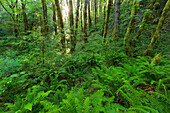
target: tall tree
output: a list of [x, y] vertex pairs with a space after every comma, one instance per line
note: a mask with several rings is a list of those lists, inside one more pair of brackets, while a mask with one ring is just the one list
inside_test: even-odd
[[57, 35], [57, 26], [56, 13], [56, 7], [54, 3], [52, 3], [53, 11], [53, 21], [54, 27], [55, 35]]
[[76, 21], [75, 27], [75, 31], [74, 35], [75, 33], [74, 42], [74, 48], [75, 50], [77, 40], [76, 36], [77, 36], [78, 27], [79, 19], [79, 10], [80, 4], [80, 0], [77, 0], [77, 7], [76, 14], [76, 18], [75, 22]]
[[107, 33], [108, 25], [109, 19], [110, 11], [112, 4], [112, 0], [108, 0], [108, 4], [107, 15], [105, 25], [103, 37], [103, 42], [107, 41], [105, 40]]
[[57, 14], [59, 26], [59, 30], [61, 34], [61, 39], [62, 49], [65, 53], [65, 38], [64, 29], [64, 25], [61, 11], [59, 3], [59, 0], [55, 0], [55, 2], [57, 9]]
[[102, 33], [101, 33], [103, 37], [105, 25], [105, 17], [106, 13], [105, 15], [106, 11], [105, 12], [106, 8], [106, 2], [105, 4], [106, 0], [104, 0], [104, 4], [103, 13], [103, 19], [104, 21], [103, 22]]
[[95, 21], [94, 19], [95, 25], [96, 27], [97, 17], [97, 2], [98, 1], [94, 0], [94, 7], [95, 13], [94, 11], [95, 19], [94, 17]]
[[153, 36], [149, 45], [147, 49], [145, 50], [144, 55], [149, 55], [153, 49], [153, 48], [157, 41], [159, 37], [159, 32], [161, 31], [164, 24], [166, 18], [168, 14], [167, 12], [170, 10], [170, 0], [168, 0], [164, 8], [160, 19], [159, 20], [158, 25], [156, 29], [156, 31]]
[[[77, 35], [77, 31], [78, 31], [78, 23], [79, 23], [79, 7], [80, 7], [80, 0], [77, 0], [77, 10], [76, 10], [76, 26], [75, 26], [75, 36]], [[76, 37], [75, 37], [76, 38]], [[75, 40], [76, 40], [76, 39]]]
[[136, 19], [135, 18], [136, 14], [137, 16], [138, 9], [140, 2], [141, 1], [135, 0], [134, 0], [132, 9], [131, 14], [132, 17], [129, 23], [126, 33], [124, 37], [124, 41], [123, 42], [126, 52], [127, 55], [129, 56], [133, 56], [132, 52], [131, 54], [130, 46], [127, 40], [130, 39], [130, 36], [129, 36], [132, 31], [133, 31]]
[[140, 25], [135, 38], [136, 39], [135, 43], [139, 38], [140, 36], [142, 31], [143, 31], [145, 24], [147, 21], [149, 17], [149, 12], [153, 9], [154, 3], [155, 5], [156, 0], [152, 0], [148, 8], [150, 9], [146, 11], [145, 10], [144, 16], [141, 23], [143, 24], [141, 25]]
[[88, 17], [89, 29], [92, 25], [91, 18], [91, 14], [90, 11], [91, 13], [90, 6], [90, 0], [88, 0]]
[[82, 31], [84, 31], [83, 28], [83, 4], [82, 0], [79, 2], [81, 2], [80, 15], [81, 25]]
[[1, 13], [1, 3], [0, 5], [0, 15]]
[[84, 9], [84, 42], [87, 43], [87, 30], [86, 32], [87, 26], [87, 4], [88, 0], [85, 0]]
[[70, 30], [71, 34], [70, 32], [71, 46], [71, 52], [73, 52], [75, 48], [74, 45], [75, 45], [75, 41], [74, 30], [74, 23], [73, 19], [74, 21], [73, 16], [73, 9], [72, 0], [69, 0], [69, 18]]
[[26, 0], [24, 1], [25, 0], [21, 0], [22, 8], [22, 13], [23, 17], [24, 27], [25, 33], [28, 29], [28, 21], [26, 11], [26, 7], [25, 9], [26, 5]]
[[45, 44], [44, 40], [46, 39], [47, 35], [47, 9], [46, 0], [41, 0], [43, 12], [43, 33], [45, 37], [46, 38], [42, 40], [42, 55], [43, 61], [42, 59], [43, 65], [45, 61], [44, 60], [45, 48]]
[[[19, 23], [18, 23], [16, 10], [15, 10], [17, 6], [18, 0], [16, 0], [14, 3], [12, 0], [10, 1], [6, 0], [3, 2], [6, 2], [4, 3], [1, 1], [0, 2], [1, 5], [5, 10], [11, 17], [14, 23], [13, 26], [14, 24], [14, 31], [13, 31], [16, 37], [17, 37], [19, 33], [20, 36], [21, 33], [19, 27]], [[5, 7], [5, 5], [3, 5], [6, 3], [8, 5], [9, 8]]]
[[[120, 12], [120, 0], [115, 0], [114, 14], [114, 28], [113, 33], [114, 31], [114, 36], [112, 37], [117, 38], [118, 36], [118, 28], [119, 24]], [[115, 42], [117, 40], [116, 38]], [[116, 45], [116, 42], [115, 43]]]

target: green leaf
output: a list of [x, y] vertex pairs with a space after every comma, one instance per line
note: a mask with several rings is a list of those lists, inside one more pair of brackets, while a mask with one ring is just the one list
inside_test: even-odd
[[3, 104], [8, 106], [8, 108], [11, 108], [15, 106], [14, 104], [8, 103]]
[[25, 74], [27, 72], [20, 72], [20, 74]]
[[33, 104], [32, 103], [28, 103], [27, 106], [26, 104], [24, 108], [29, 110], [32, 111], [32, 106]]
[[14, 74], [9, 77], [15, 78], [13, 77], [18, 77], [20, 75], [18, 74]]

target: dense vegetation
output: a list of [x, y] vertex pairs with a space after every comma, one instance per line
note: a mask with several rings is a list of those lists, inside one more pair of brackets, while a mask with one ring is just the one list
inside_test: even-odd
[[170, 40], [169, 27], [169, 14], [170, 0], [0, 0], [0, 112], [3, 113], [123, 113], [170, 113], [170, 71], [170, 48], [169, 44]]

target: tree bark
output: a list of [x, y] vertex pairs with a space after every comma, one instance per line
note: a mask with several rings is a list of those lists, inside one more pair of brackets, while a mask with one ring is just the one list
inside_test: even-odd
[[54, 27], [55, 35], [57, 35], [57, 27], [56, 14], [56, 8], [55, 4], [52, 3], [53, 11], [53, 19]]
[[135, 0], [133, 4], [133, 7], [131, 13], [132, 19], [130, 21], [125, 35], [123, 43], [124, 47], [125, 47], [126, 53], [128, 56], [133, 56], [133, 54], [132, 54], [130, 49], [130, 45], [127, 40], [130, 39], [130, 36], [129, 36], [133, 29], [134, 29], [135, 21], [136, 21], [135, 16], [137, 14], [138, 10], [139, 9], [137, 9], [140, 3], [140, 1]]
[[61, 38], [62, 50], [63, 51], [65, 52], [66, 51], [65, 48], [65, 38], [64, 29], [64, 25], [61, 11], [59, 3], [59, 0], [55, 0], [55, 2], [57, 9], [57, 14], [59, 26], [59, 30], [61, 34]]
[[147, 22], [149, 15], [150, 14], [146, 13], [152, 10], [156, 0], [152, 0], [150, 6], [149, 4], [149, 8], [150, 10], [145, 11], [144, 16], [141, 23], [143, 24], [141, 25], [140, 25], [135, 38], [136, 42], [135, 40], [135, 44], [138, 39], [139, 41], [139, 38], [141, 34], [141, 33], [143, 30], [146, 22]]
[[103, 24], [102, 33], [101, 33], [103, 37], [105, 25], [105, 17], [106, 13], [105, 15], [106, 5], [105, 0], [104, 0], [104, 4], [103, 13], [103, 21], [104, 19]]
[[84, 13], [84, 42], [87, 43], [87, 30], [86, 32], [87, 26], [87, 2], [89, 1], [85, 0]]
[[8, 0], [6, 0], [6, 1], [8, 5], [12, 11], [11, 13], [7, 8], [6, 8], [2, 2], [1, 0], [0, 3], [2, 7], [3, 7], [6, 12], [10, 15], [14, 23], [13, 26], [14, 24], [14, 32], [16, 37], [18, 37], [18, 33], [20, 36], [21, 34], [18, 23], [16, 22], [18, 22], [15, 16], [15, 14], [14, 7], [15, 9], [18, 1], [18, 0], [15, 1], [15, 5], [13, 2], [14, 1], [11, 1], [11, 5]]
[[84, 31], [83, 28], [83, 15], [82, 17], [83, 13], [83, 4], [82, 0], [81, 1], [81, 2], [80, 15], [81, 25], [82, 31]]
[[97, 2], [98, 1], [94, 0], [94, 5], [95, 15], [94, 13], [95, 17], [95, 25], [96, 27], [97, 17]]
[[77, 41], [77, 37], [76, 39], [78, 29], [79, 17], [79, 10], [80, 4], [80, 0], [77, 0], [77, 6], [76, 15], [76, 19], [75, 30], [74, 37], [75, 35], [74, 40], [74, 49], [75, 49]]
[[114, 14], [114, 31], [113, 29], [114, 34], [113, 38], [115, 39], [115, 47], [116, 45], [116, 41], [117, 41], [119, 40], [115, 38], [118, 38], [118, 28], [119, 24], [120, 12], [120, 0], [115, 0]]
[[112, 4], [112, 0], [108, 0], [108, 4], [107, 15], [105, 25], [103, 37], [103, 42], [105, 43], [106, 40], [105, 40], [107, 33], [108, 25], [109, 19], [110, 11]]
[[[25, 7], [26, 6], [26, 1], [23, 0], [21, 0], [21, 4], [22, 4], [22, 15], [23, 15], [24, 29], [26, 33], [28, 29], [28, 19], [27, 19], [26, 8]], [[26, 34], [27, 34], [27, 33]]]
[[73, 9], [72, 0], [69, 0], [69, 20], [70, 28], [70, 32], [71, 46], [71, 52], [73, 52], [75, 48], [74, 45], [75, 45], [75, 41], [74, 30], [74, 23], [73, 19], [74, 21], [73, 16]]
[[[79, 23], [79, 7], [80, 7], [80, 0], [77, 0], [77, 10], [76, 10], [76, 26], [75, 26], [75, 36], [77, 35], [77, 31], [78, 31], [78, 23]], [[76, 37], [75, 37], [76, 38]], [[76, 40], [76, 39], [75, 40]]]
[[88, 0], [88, 17], [89, 29], [90, 29], [92, 25], [91, 20], [91, 15], [90, 11], [91, 13], [90, 6], [90, 0]]
[[45, 51], [45, 41], [43, 41], [47, 38], [47, 9], [46, 0], [41, 0], [43, 12], [43, 34], [45, 37], [45, 39], [43, 37], [42, 42], [42, 60], [43, 58], [42, 62], [44, 65], [45, 61], [45, 57], [44, 59]]
[[150, 54], [152, 52], [153, 48], [157, 41], [159, 37], [159, 33], [162, 29], [164, 23], [167, 15], [168, 15], [168, 11], [170, 10], [170, 0], [168, 0], [164, 8], [160, 19], [159, 20], [157, 28], [155, 34], [154, 32], [154, 36], [152, 38], [150, 43], [148, 47], [145, 51], [143, 55], [145, 56]]

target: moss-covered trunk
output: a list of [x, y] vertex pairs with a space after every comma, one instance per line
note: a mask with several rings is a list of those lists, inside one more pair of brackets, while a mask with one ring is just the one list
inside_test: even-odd
[[65, 39], [64, 26], [62, 15], [61, 8], [60, 10], [59, 0], [55, 0], [55, 4], [57, 9], [57, 15], [59, 26], [59, 30], [61, 34], [61, 38], [62, 50], [64, 53], [66, 51], [65, 48], [66, 50], [65, 45]]
[[112, 4], [112, 0], [108, 0], [108, 4], [107, 15], [105, 23], [105, 25], [103, 37], [103, 42], [107, 41], [106, 40], [107, 32], [109, 19], [110, 11]]
[[28, 29], [28, 21], [26, 11], [25, 5], [26, 5], [25, 1], [21, 0], [22, 8], [22, 13], [23, 17], [24, 27], [25, 33]]
[[89, 24], [89, 30], [92, 25], [91, 20], [91, 19], [90, 6], [90, 1], [88, 0], [88, 24], [89, 22], [88, 26]]
[[86, 44], [88, 40], [87, 39], [87, 2], [89, 1], [85, 0], [84, 9], [84, 41]]
[[56, 8], [55, 4], [52, 3], [53, 11], [53, 23], [55, 35], [57, 35], [57, 26], [56, 13]]
[[162, 29], [164, 23], [167, 15], [168, 15], [168, 11], [170, 10], [170, 0], [168, 0], [164, 8], [160, 19], [159, 20], [158, 25], [156, 29], [156, 32], [154, 34], [148, 47], [145, 51], [143, 55], [146, 56], [144, 55], [149, 55], [153, 49], [153, 48], [157, 41], [159, 37], [159, 33]]
[[75, 43], [75, 39], [74, 32], [74, 27], [73, 14], [73, 7], [72, 0], [69, 0], [69, 20], [70, 28], [70, 32], [71, 46], [71, 52], [73, 52], [75, 48], [75, 45], [74, 47]]
[[150, 12], [153, 8], [154, 4], [155, 4], [156, 0], [152, 0], [148, 8], [150, 9], [146, 11], [145, 10], [144, 16], [141, 23], [143, 24], [141, 25], [140, 25], [136, 35], [135, 38], [136, 41], [134, 42], [138, 42], [137, 41], [140, 37], [141, 33], [143, 30], [146, 22], [147, 22]]
[[132, 18], [131, 19], [128, 26], [126, 33], [124, 37], [123, 45], [124, 45], [126, 53], [128, 56], [133, 56], [133, 54], [131, 52], [130, 48], [130, 44], [128, 43], [128, 39], [130, 39], [130, 33], [133, 31], [136, 19], [135, 20], [135, 15], [137, 15], [138, 9], [140, 2], [141, 1], [135, 0], [134, 0], [133, 7], [131, 13]]

